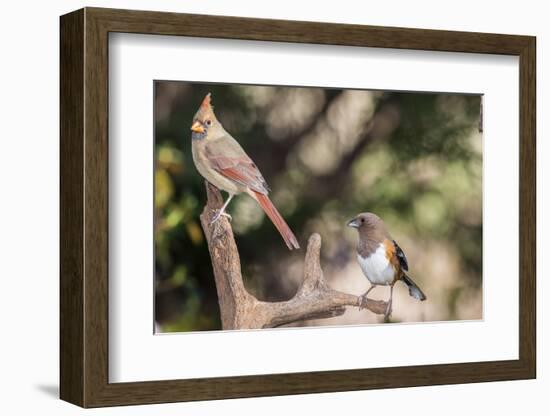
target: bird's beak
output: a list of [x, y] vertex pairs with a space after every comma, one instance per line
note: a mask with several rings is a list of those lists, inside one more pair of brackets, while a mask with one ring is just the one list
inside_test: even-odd
[[359, 225], [356, 218], [355, 218], [351, 220], [347, 223], [347, 226], [354, 228], [359, 228]]
[[191, 127], [191, 130], [194, 132], [200, 133], [204, 133], [205, 130], [201, 123], [197, 120], [198, 121], [195, 121]]

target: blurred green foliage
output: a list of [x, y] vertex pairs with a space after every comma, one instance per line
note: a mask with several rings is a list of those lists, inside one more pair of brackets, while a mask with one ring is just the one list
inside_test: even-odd
[[[322, 264], [326, 274], [348, 279], [358, 279], [340, 274], [355, 259], [355, 235], [344, 227], [348, 219], [363, 211], [375, 212], [383, 218], [413, 264], [425, 266], [416, 280], [439, 295], [438, 306], [426, 319], [459, 319], [473, 315], [460, 310], [473, 302], [460, 302], [462, 292], [478, 299], [473, 308], [476, 312], [481, 306], [482, 234], [482, 139], [479, 130], [480, 96], [471, 95], [338, 90], [334, 89], [246, 86], [159, 81], [155, 83], [155, 320], [161, 332], [220, 329], [219, 309], [208, 249], [198, 220], [205, 201], [204, 182], [194, 167], [191, 154], [190, 126], [196, 109], [207, 92], [211, 92], [217, 117], [257, 164], [272, 189], [272, 199], [304, 246], [311, 232], [319, 232], [323, 238]], [[274, 227], [248, 196], [238, 196], [230, 206], [247, 289], [263, 300], [275, 301], [291, 298], [299, 283], [304, 250], [289, 253]], [[451, 259], [437, 270], [430, 262], [436, 250]], [[451, 275], [438, 282], [440, 270]]]

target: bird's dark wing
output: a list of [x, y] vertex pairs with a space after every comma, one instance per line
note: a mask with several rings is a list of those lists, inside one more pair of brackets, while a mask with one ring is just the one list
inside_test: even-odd
[[394, 239], [393, 242], [396, 251], [396, 255], [399, 260], [401, 267], [403, 270], [408, 271], [408, 263], [406, 257], [404, 253]]

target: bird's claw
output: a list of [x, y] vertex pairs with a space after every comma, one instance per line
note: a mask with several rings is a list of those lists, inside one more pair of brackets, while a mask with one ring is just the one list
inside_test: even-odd
[[226, 217], [230, 221], [232, 221], [232, 216], [224, 211], [219, 210], [215, 210], [216, 214], [211, 221], [210, 224], [211, 225], [218, 221], [222, 216]]
[[359, 311], [366, 308], [368, 299], [367, 298], [365, 295], [361, 295], [363, 296], [359, 296]]

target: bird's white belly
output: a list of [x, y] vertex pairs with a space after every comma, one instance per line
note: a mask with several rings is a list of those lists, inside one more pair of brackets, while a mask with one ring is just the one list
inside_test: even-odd
[[390, 285], [393, 281], [395, 272], [385, 253], [385, 247], [381, 244], [377, 250], [369, 256], [365, 258], [358, 254], [358, 262], [364, 274], [371, 283], [377, 285]]

